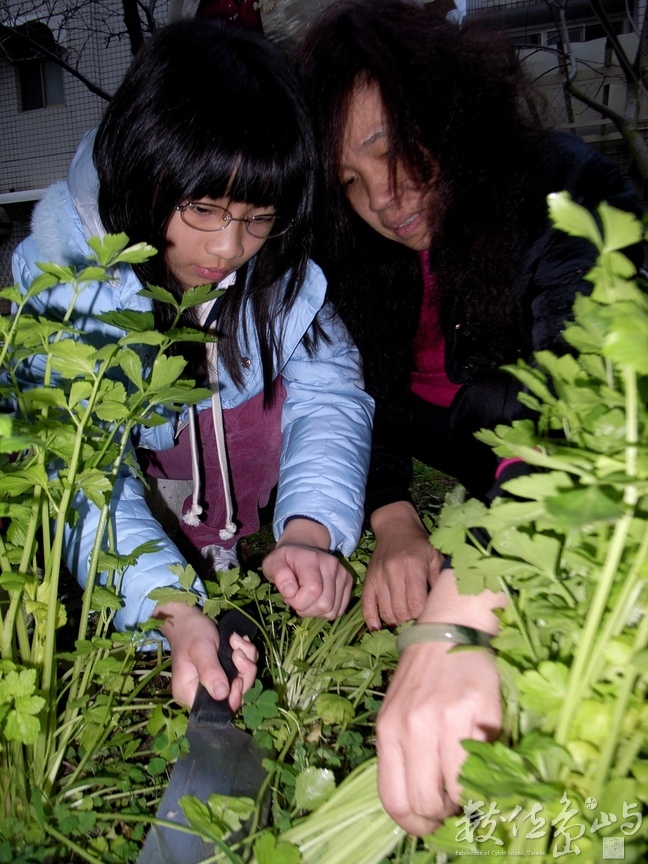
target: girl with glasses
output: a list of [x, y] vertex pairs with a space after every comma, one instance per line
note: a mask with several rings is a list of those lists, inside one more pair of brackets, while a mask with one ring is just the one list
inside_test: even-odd
[[541, 349], [567, 351], [561, 333], [577, 293], [592, 290], [585, 277], [597, 257], [593, 245], [551, 228], [546, 195], [566, 189], [595, 216], [600, 201], [638, 213], [638, 199], [615, 166], [574, 137], [545, 130], [512, 46], [498, 32], [446, 21], [447, 4], [375, 0], [351, 0], [333, 5], [309, 29], [301, 50], [302, 66], [323, 157], [325, 182], [318, 242], [331, 293], [361, 352], [368, 391], [376, 398], [373, 451], [365, 506], [377, 540], [363, 590], [364, 617], [371, 628], [414, 620], [431, 626], [412, 630], [429, 640], [406, 646], [378, 717], [379, 790], [386, 808], [408, 832], [428, 834], [459, 805], [459, 768], [466, 755], [461, 739], [496, 737], [501, 719], [499, 683], [493, 663], [485, 652], [451, 652], [452, 644], [468, 637], [477, 645], [497, 631], [502, 594], [459, 595], [450, 565], [432, 545], [409, 492], [413, 456], [460, 481], [470, 494], [488, 503], [506, 481], [527, 469], [519, 460], [500, 461], [473, 433], [526, 416], [515, 379], [500, 368]]
[[[295, 77], [282, 54], [260, 36], [202, 21], [185, 20], [168, 25], [152, 37], [132, 64], [97, 129], [83, 139], [65, 181], [51, 188], [36, 208], [31, 236], [16, 249], [14, 275], [25, 288], [39, 274], [38, 261], [82, 265], [89, 253], [88, 237], [124, 231], [132, 243], [147, 242], [160, 252], [145, 263], [121, 268], [115, 281], [90, 286], [79, 297], [73, 314], [84, 338], [97, 346], [116, 333], [92, 316], [110, 310], [152, 310], [160, 332], [170, 327], [173, 309], [138, 295], [146, 284], [161, 286], [179, 299], [187, 289], [210, 283], [224, 290], [217, 300], [186, 313], [184, 322], [218, 336], [217, 343], [182, 343], [186, 377], [212, 390], [212, 398], [179, 414], [168, 411], [168, 423], [138, 431], [138, 460], [145, 473], [156, 478], [193, 479], [193, 493], [185, 503], [178, 543], [172, 542], [147, 507], [142, 484], [124, 468], [112, 499], [117, 552], [127, 554], [146, 540], [158, 542], [159, 551], [142, 555], [124, 574], [120, 587], [124, 605], [114, 620], [125, 631], [153, 616], [172, 650], [173, 695], [191, 705], [199, 680], [216, 699], [227, 695], [229, 686], [216, 658], [219, 632], [199, 608], [171, 602], [157, 606], [148, 596], [153, 588], [178, 585], [170, 567], [199, 557], [213, 573], [236, 565], [236, 543], [259, 528], [259, 513], [278, 484], [273, 526], [278, 544], [262, 563], [264, 572], [299, 615], [334, 618], [345, 611], [352, 581], [335, 553], [350, 554], [361, 531], [373, 402], [363, 391], [357, 353], [345, 329], [325, 301], [326, 283], [320, 270], [309, 259], [315, 156], [313, 133]], [[67, 537], [66, 559], [83, 584], [98, 513], [91, 501], [76, 501], [79, 518]], [[254, 650], [238, 638], [234, 658], [240, 673], [228, 696], [234, 708], [254, 678]], [[64, 284], [35, 297], [30, 312], [60, 318], [70, 302], [71, 287]], [[35, 357], [25, 365], [25, 383], [38, 383], [44, 358]], [[194, 591], [205, 593], [199, 579]]]

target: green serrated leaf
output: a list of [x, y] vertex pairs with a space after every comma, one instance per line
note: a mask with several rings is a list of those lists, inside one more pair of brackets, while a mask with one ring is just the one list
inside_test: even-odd
[[648, 374], [648, 316], [640, 314], [634, 305], [627, 304], [617, 304], [614, 308], [614, 318], [603, 348], [603, 354], [616, 363], [634, 368], [641, 374]]
[[601, 487], [591, 486], [564, 492], [557, 496], [551, 496], [546, 499], [545, 504], [548, 513], [557, 519], [566, 528], [577, 527], [597, 521], [613, 521], [619, 518], [623, 513], [623, 508], [620, 502], [610, 497], [610, 489], [605, 489]]
[[314, 810], [331, 797], [336, 787], [335, 778], [333, 772], [327, 769], [310, 766], [300, 772], [296, 779], [295, 790], [295, 802], [300, 809], [307, 810]]
[[119, 254], [115, 263], [124, 263], [129, 264], [138, 263], [142, 263], [157, 254], [157, 250], [152, 246], [143, 242], [132, 245]]
[[539, 663], [537, 670], [533, 669], [524, 672], [518, 682], [521, 705], [543, 718], [541, 728], [545, 731], [551, 731], [561, 708], [567, 689], [568, 670], [565, 664], [546, 661]]
[[499, 742], [489, 743], [464, 739], [461, 745], [468, 751], [469, 755], [461, 770], [460, 778], [464, 787], [464, 799], [474, 790], [479, 790], [480, 794], [496, 800], [506, 799], [515, 796], [539, 801], [556, 800], [556, 786], [542, 782], [531, 773], [521, 755]]
[[198, 604], [200, 597], [193, 592], [182, 590], [177, 587], [163, 587], [154, 589], [147, 595], [149, 599], [154, 600], [157, 605], [163, 605], [167, 603], [181, 603], [192, 607]]
[[140, 392], [143, 388], [142, 371], [142, 364], [140, 359], [136, 352], [129, 348], [125, 347], [119, 352], [118, 360], [120, 367], [128, 378], [136, 387]]
[[55, 282], [51, 284], [62, 283], [72, 283], [76, 281], [76, 272], [74, 268], [62, 266], [52, 262], [36, 262], [37, 267], [42, 271], [42, 273], [54, 278]]
[[322, 693], [315, 699], [315, 709], [318, 717], [325, 723], [329, 725], [339, 724], [346, 725], [352, 720], [355, 715], [355, 711], [351, 702], [346, 698], [333, 693]]
[[176, 576], [181, 587], [187, 591], [193, 587], [196, 581], [197, 575], [195, 569], [189, 564], [186, 565], [178, 564], [169, 565], [168, 570]]
[[72, 379], [85, 375], [93, 376], [96, 363], [95, 349], [89, 345], [69, 339], [65, 339], [50, 346], [49, 350], [54, 368], [67, 378]]
[[180, 306], [181, 309], [189, 309], [201, 304], [211, 302], [224, 294], [226, 290], [214, 288], [212, 284], [207, 284], [190, 288], [183, 293]]
[[598, 206], [598, 212], [603, 226], [604, 246], [604, 251], [619, 250], [640, 243], [643, 238], [642, 226], [634, 214], [614, 208], [604, 202]]
[[292, 843], [274, 837], [269, 831], [264, 833], [255, 841], [253, 847], [255, 864], [301, 864], [302, 858], [299, 848]]
[[28, 410], [34, 412], [46, 407], [63, 406], [66, 404], [65, 394], [60, 388], [43, 388], [37, 387], [23, 393], [23, 403]]
[[595, 245], [599, 252], [604, 247], [600, 231], [594, 218], [586, 208], [574, 202], [567, 191], [550, 194], [547, 199], [550, 216], [555, 227], [571, 235], [585, 238]]
[[175, 309], [179, 309], [179, 305], [171, 292], [159, 286], [150, 284], [139, 292], [139, 296], [146, 297], [171, 306]]
[[111, 589], [99, 586], [95, 586], [92, 595], [91, 608], [96, 611], [107, 610], [117, 611], [122, 608], [123, 602], [112, 588]]
[[98, 282], [105, 281], [107, 277], [105, 269], [101, 267], [92, 266], [88, 266], [79, 271], [77, 278], [78, 282], [82, 283], [87, 282]]
[[106, 235], [101, 238], [96, 236], [92, 237], [88, 240], [88, 245], [95, 255], [99, 263], [102, 267], [108, 266], [121, 251], [127, 246], [128, 238], [124, 232], [118, 234]]
[[159, 356], [153, 366], [149, 384], [150, 391], [159, 390], [175, 383], [182, 373], [187, 364], [183, 357], [175, 356], [171, 357], [163, 356]]
[[112, 491], [112, 485], [109, 477], [102, 471], [98, 469], [89, 469], [78, 473], [76, 480], [76, 487], [82, 491], [98, 508], [102, 508]]
[[126, 333], [133, 334], [141, 332], [154, 331], [155, 327], [153, 313], [133, 310], [114, 310], [96, 315], [97, 320]]

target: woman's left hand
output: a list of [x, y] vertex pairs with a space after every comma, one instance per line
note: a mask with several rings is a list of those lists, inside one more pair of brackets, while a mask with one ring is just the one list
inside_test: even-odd
[[220, 639], [217, 625], [199, 608], [180, 603], [168, 603], [156, 608], [153, 616], [161, 621], [160, 630], [167, 639], [171, 649], [172, 675], [172, 692], [175, 699], [191, 707], [200, 682], [215, 700], [221, 700], [227, 698], [232, 711], [237, 711], [241, 704], [243, 693], [252, 686], [256, 676], [258, 655], [256, 648], [248, 639], [237, 634], [232, 634], [230, 641], [233, 662], [239, 674], [230, 684], [218, 660]]
[[[461, 796], [460, 771], [467, 754], [462, 740], [493, 741], [500, 732], [502, 713], [499, 675], [492, 656], [484, 650], [454, 650], [452, 645], [432, 641], [410, 645], [404, 650], [387, 691], [377, 718], [378, 790], [385, 809], [400, 826], [412, 834], [421, 835], [435, 831], [444, 819], [459, 809]], [[418, 623], [457, 623], [494, 635], [498, 632], [498, 619], [493, 611], [506, 605], [506, 595], [485, 590], [479, 594], [460, 594], [453, 570], [448, 568], [441, 572], [429, 594]]]
[[262, 568], [266, 578], [273, 582], [288, 604], [302, 617], [322, 617], [332, 621], [345, 611], [351, 595], [352, 577], [336, 557], [328, 552], [329, 538], [328, 530], [319, 523], [304, 519], [292, 519], [287, 525], [275, 548], [263, 561]]

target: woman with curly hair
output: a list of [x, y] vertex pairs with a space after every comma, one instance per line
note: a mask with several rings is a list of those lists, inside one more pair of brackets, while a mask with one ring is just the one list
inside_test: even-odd
[[589, 242], [560, 233], [549, 224], [547, 195], [565, 189], [594, 215], [600, 201], [637, 212], [638, 201], [615, 167], [575, 137], [546, 130], [513, 49], [502, 34], [472, 26], [459, 26], [441, 17], [435, 6], [397, 0], [344, 1], [329, 8], [310, 28], [299, 54], [323, 159], [324, 181], [320, 205], [319, 256], [329, 280], [329, 290], [362, 354], [367, 388], [377, 401], [366, 511], [377, 541], [362, 595], [366, 621], [372, 629], [409, 620], [443, 626], [417, 630], [435, 641], [411, 643], [404, 651], [378, 720], [379, 786], [385, 806], [405, 829], [420, 834], [431, 831], [459, 802], [458, 772], [465, 755], [461, 738], [485, 739], [497, 734], [501, 715], [498, 677], [486, 653], [448, 653], [453, 641], [484, 643], [498, 628], [494, 610], [505, 604], [502, 595], [459, 596], [451, 567], [431, 544], [409, 494], [413, 456], [458, 479], [472, 495], [489, 502], [504, 482], [526, 468], [519, 460], [500, 461], [473, 433], [524, 416], [517, 382], [500, 367], [541, 349], [568, 350], [560, 335], [577, 293], [592, 289], [584, 277], [595, 261], [596, 251]]

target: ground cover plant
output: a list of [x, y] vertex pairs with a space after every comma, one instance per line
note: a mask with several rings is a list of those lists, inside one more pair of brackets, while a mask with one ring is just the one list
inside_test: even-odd
[[[135, 669], [136, 655], [132, 639], [113, 632], [110, 619], [120, 604], [116, 588], [121, 570], [129, 563], [112, 552], [108, 511], [111, 488], [123, 463], [132, 462], [129, 433], [137, 422], [155, 423], [157, 406], [196, 402], [202, 394], [180, 378], [182, 360], [167, 355], [168, 347], [189, 335], [176, 327], [163, 337], [154, 331], [152, 315], [124, 314], [112, 322], [129, 330], [126, 336], [98, 350], [75, 338], [71, 323], [74, 299], [61, 321], [38, 320], [24, 312], [25, 298], [13, 287], [2, 290], [2, 298], [16, 303], [15, 314], [0, 319], [3, 406], [17, 411], [0, 415], [0, 588], [3, 602], [0, 623], [0, 861], [47, 860], [62, 842], [67, 861], [73, 852], [82, 860], [97, 860], [82, 848], [98, 822], [91, 795], [96, 787], [113, 796], [161, 768], [154, 760], [141, 769], [132, 760], [142, 738], [131, 733], [145, 722], [148, 700], [141, 695], [162, 668]], [[89, 588], [84, 592], [73, 635], [62, 593], [62, 549], [65, 526], [73, 517], [71, 503], [81, 492], [101, 509], [101, 522], [91, 554]], [[29, 298], [61, 281], [71, 283], [75, 297], [98, 279], [107, 279], [114, 268], [150, 257], [156, 251], [143, 245], [128, 247], [125, 235], [92, 242], [95, 259], [79, 270], [47, 264], [29, 289]], [[44, 358], [43, 386], [23, 390], [15, 374], [20, 362], [37, 354]], [[137, 350], [158, 348], [158, 358], [145, 376]], [[93, 585], [97, 572], [109, 573], [105, 587]], [[202, 291], [182, 302], [194, 303]]]
[[[98, 350], [77, 338], [73, 326], [74, 299], [61, 321], [36, 319], [25, 311], [25, 301], [61, 281], [72, 284], [76, 296], [123, 265], [143, 260], [155, 252], [142, 244], [130, 246], [122, 235], [90, 242], [95, 257], [79, 270], [45, 263], [25, 299], [14, 286], [0, 291], [3, 300], [15, 303], [14, 314], [0, 317], [1, 412], [0, 424], [0, 861], [135, 861], [173, 761], [183, 749], [186, 713], [170, 700], [168, 660], [160, 651], [138, 651], [147, 641], [146, 626], [139, 640], [115, 632], [110, 623], [120, 603], [117, 589], [121, 571], [148, 547], [142, 546], [129, 558], [116, 556], [110, 530], [109, 499], [116, 478], [124, 463], [136, 470], [129, 438], [135, 423], [157, 424], [159, 407], [179, 408], [209, 396], [181, 377], [185, 361], [168, 353], [176, 341], [208, 338], [176, 326], [163, 336], [155, 331], [150, 313], [111, 313], [103, 318], [126, 334]], [[307, 812], [314, 806], [309, 784], [326, 788], [371, 756], [371, 728], [386, 669], [395, 662], [392, 634], [365, 635], [359, 605], [335, 625], [295, 619], [258, 573], [235, 572], [213, 585], [205, 611], [215, 616], [230, 606], [253, 603], [269, 647], [266, 679], [251, 692], [242, 717], [262, 740], [278, 750], [274, 812], [278, 825], [288, 826], [297, 812]], [[65, 526], [75, 516], [71, 504], [80, 492], [101, 509], [102, 521], [93, 547], [88, 585], [81, 594], [61, 562]], [[17, 371], [21, 362], [38, 354], [44, 358], [43, 386], [22, 389]], [[216, 296], [206, 287], [186, 293], [176, 312]], [[171, 295], [152, 286], [145, 293], [174, 304]], [[181, 584], [191, 585], [193, 571], [178, 573]], [[94, 585], [97, 572], [109, 574], [105, 585]], [[189, 591], [174, 598], [197, 601]], [[156, 356], [143, 370], [143, 357]]]
[[[479, 591], [485, 585], [507, 591], [510, 600], [496, 643], [506, 714], [502, 739], [490, 745], [469, 743], [464, 773], [464, 810], [421, 841], [407, 836], [384, 814], [375, 791], [374, 720], [396, 661], [394, 632], [368, 633], [358, 600], [374, 538], [367, 532], [349, 563], [357, 583], [349, 610], [336, 622], [296, 618], [254, 566], [231, 571], [209, 585], [205, 613], [216, 616], [236, 605], [257, 620], [264, 663], [236, 721], [268, 750], [267, 810], [250, 801], [214, 796], [205, 802], [189, 797], [182, 803], [192, 828], [214, 842], [213, 864], [430, 864], [508, 854], [520, 861], [646, 859], [648, 782], [646, 689], [648, 625], [645, 614], [648, 543], [647, 482], [648, 304], [642, 284], [617, 250], [643, 237], [643, 227], [629, 216], [601, 207], [601, 226], [562, 196], [550, 204], [559, 228], [590, 239], [601, 251], [590, 298], [579, 298], [566, 336], [575, 353], [561, 358], [545, 353], [510, 370], [526, 383], [526, 401], [539, 419], [481, 434], [501, 455], [519, 455], [539, 470], [509, 484], [511, 496], [486, 509], [452, 489], [438, 519], [436, 501], [426, 517], [435, 544], [453, 556], [463, 592]], [[112, 319], [127, 335], [99, 352], [72, 338], [69, 323], [37, 322], [22, 313], [16, 288], [0, 291], [19, 305], [19, 314], [0, 318], [3, 396], [18, 401], [19, 413], [0, 417], [0, 862], [135, 862], [176, 756], [185, 750], [186, 712], [170, 700], [168, 659], [159, 651], [146, 651], [111, 628], [120, 571], [128, 562], [112, 554], [106, 503], [121, 462], [130, 460], [128, 436], [134, 422], [154, 423], [159, 405], [179, 406], [203, 397], [181, 379], [182, 362], [166, 353], [174, 340], [202, 337], [181, 329], [155, 335], [150, 317], [132, 314]], [[94, 547], [93, 572], [109, 571], [108, 585], [77, 592], [60, 562], [62, 531], [79, 488], [105, 511], [106, 530]], [[94, 244], [96, 260], [79, 273], [47, 266], [35, 292], [61, 279], [83, 289], [118, 263], [153, 253], [120, 237]], [[36, 352], [48, 356], [46, 387], [22, 393], [15, 382], [15, 364]], [[159, 354], [142, 376], [139, 354]], [[208, 289], [195, 289], [183, 303], [203, 302]], [[247, 825], [243, 839], [231, 840], [241, 823]], [[194, 575], [189, 570], [178, 577], [188, 587]]]

